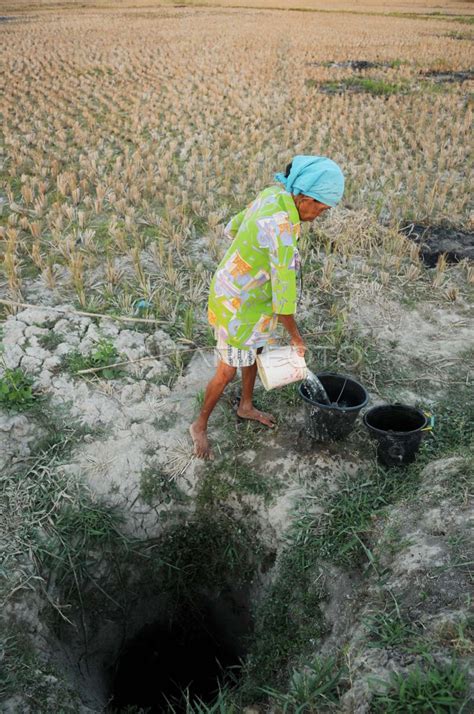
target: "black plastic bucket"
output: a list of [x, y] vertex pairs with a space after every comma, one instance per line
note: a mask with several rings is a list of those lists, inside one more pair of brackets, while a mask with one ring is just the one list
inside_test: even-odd
[[299, 386], [299, 393], [304, 402], [306, 431], [312, 438], [318, 441], [334, 441], [342, 439], [348, 436], [352, 430], [360, 410], [368, 403], [368, 395], [364, 387], [349, 376], [332, 373], [318, 373], [317, 376], [324, 388], [332, 404], [328, 405], [311, 399], [303, 381]]
[[377, 442], [377, 456], [380, 462], [387, 466], [398, 466], [408, 464], [414, 461], [425, 431], [429, 430], [429, 417], [422, 411], [414, 407], [402, 404], [388, 404], [374, 407], [367, 411], [363, 418], [364, 423], [373, 439]]

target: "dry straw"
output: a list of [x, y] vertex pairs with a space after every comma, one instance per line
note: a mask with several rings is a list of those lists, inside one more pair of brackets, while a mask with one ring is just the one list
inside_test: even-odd
[[[222, 227], [228, 217], [245, 206], [296, 153], [328, 154], [343, 165], [347, 180], [345, 206], [328, 218], [317, 236], [321, 259], [332, 253], [323, 271], [321, 288], [329, 293], [338, 285], [338, 268], [364, 259], [367, 279], [376, 274], [383, 285], [393, 284], [389, 277], [399, 276], [402, 284], [415, 283], [421, 275], [418, 247], [411, 245], [395, 230], [398, 221], [409, 215], [436, 222], [445, 218], [464, 223], [469, 196], [464, 149], [470, 138], [472, 108], [465, 98], [465, 87], [454, 85], [436, 92], [420, 80], [417, 49], [423, 43], [425, 63], [434, 66], [441, 52], [449, 69], [461, 69], [469, 64], [468, 43], [443, 40], [408, 20], [377, 23], [378, 43], [375, 50], [367, 17], [351, 16], [351, 33], [360, 54], [368, 59], [405, 61], [401, 68], [378, 67], [376, 79], [390, 83], [404, 79], [409, 91], [385, 97], [355, 92], [324, 94], [319, 87], [320, 81], [346, 77], [348, 71], [325, 67], [324, 61], [353, 59], [354, 44], [341, 42], [347, 18], [335, 16], [321, 25], [320, 16], [312, 13], [261, 13], [257, 24], [252, 13], [223, 12], [210, 23], [206, 14], [197, 9], [168, 16], [170, 9], [153, 8], [148, 19], [136, 13], [43, 15], [36, 17], [33, 43], [30, 23], [9, 23], [5, 73], [10, 89], [2, 98], [7, 178], [5, 215], [0, 244], [6, 286], [17, 296], [30, 272], [40, 272], [44, 283], [85, 306], [94, 304], [105, 310], [132, 304], [138, 297], [150, 298], [165, 318], [176, 313], [177, 295], [194, 305], [205, 302], [205, 281], [228, 246]], [[439, 266], [433, 286], [444, 289]], [[463, 276], [472, 281], [472, 270], [466, 269]]]

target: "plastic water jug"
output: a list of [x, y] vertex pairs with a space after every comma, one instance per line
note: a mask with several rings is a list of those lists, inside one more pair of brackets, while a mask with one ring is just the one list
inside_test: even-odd
[[299, 356], [295, 347], [291, 346], [283, 346], [285, 347], [271, 348], [257, 356], [257, 365], [259, 377], [267, 391], [275, 388], [306, 379], [308, 371], [304, 357]]

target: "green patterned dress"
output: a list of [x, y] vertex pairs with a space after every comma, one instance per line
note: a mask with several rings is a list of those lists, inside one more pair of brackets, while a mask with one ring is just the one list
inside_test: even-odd
[[297, 244], [300, 228], [299, 214], [292, 197], [281, 185], [270, 187], [261, 192], [249, 207], [234, 217], [227, 226], [225, 232], [233, 241], [218, 268], [211, 282], [208, 308], [209, 323], [214, 327], [218, 341], [243, 349], [257, 348], [265, 345], [275, 330], [278, 320], [277, 316], [294, 314], [296, 310], [296, 282], [299, 259]]

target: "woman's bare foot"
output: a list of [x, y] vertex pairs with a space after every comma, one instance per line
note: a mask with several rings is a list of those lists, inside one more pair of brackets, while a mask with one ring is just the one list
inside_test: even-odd
[[199, 425], [196, 421], [190, 425], [189, 429], [194, 445], [194, 452], [197, 457], [205, 459], [213, 459], [212, 454], [207, 435], [207, 429], [199, 426]]
[[274, 416], [268, 413], [263, 412], [252, 406], [249, 408], [238, 407], [237, 414], [240, 418], [252, 420], [255, 420], [271, 428], [275, 426], [276, 421]]

